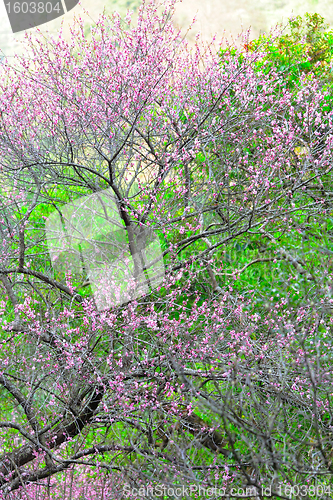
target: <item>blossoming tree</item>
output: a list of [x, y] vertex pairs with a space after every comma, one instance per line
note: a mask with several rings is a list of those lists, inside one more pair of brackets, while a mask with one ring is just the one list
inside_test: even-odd
[[[0, 266], [2, 320], [0, 363], [0, 494], [4, 498], [41, 498], [51, 494], [60, 498], [133, 498], [132, 489], [150, 487], [145, 496], [157, 498], [155, 487], [192, 486], [188, 498], [200, 498], [197, 488], [251, 487], [261, 496], [261, 488], [271, 486], [273, 496], [281, 495], [281, 483], [288, 488], [318, 480], [328, 499], [332, 469], [332, 292], [332, 174], [332, 113], [316, 81], [301, 80], [297, 90], [277, 89], [277, 73], [253, 70], [261, 51], [220, 57], [214, 46], [189, 48], [172, 23], [173, 4], [148, 2], [141, 8], [136, 26], [116, 15], [111, 19], [102, 16], [88, 37], [79, 20], [73, 28], [72, 40], [33, 38], [27, 40], [27, 55], [12, 66], [3, 63], [0, 80], [1, 255]], [[149, 284], [142, 292], [99, 305], [85, 242], [99, 241], [98, 250], [115, 245], [118, 233], [126, 236], [127, 267], [136, 279], [140, 273]], [[65, 234], [64, 213], [102, 193], [110, 193], [118, 229], [91, 234], [56, 255], [50, 241], [50, 222], [57, 220], [58, 234]], [[147, 233], [156, 244], [154, 256], [140, 265], [138, 244]], [[159, 279], [151, 287], [149, 270], [159, 263]], [[83, 210], [79, 219], [90, 223], [96, 215]], [[104, 269], [116, 269], [111, 258]], [[54, 266], [54, 255], [61, 260], [61, 266]], [[76, 253], [72, 260], [68, 257], [74, 246]], [[113, 270], [104, 282], [107, 287]]]

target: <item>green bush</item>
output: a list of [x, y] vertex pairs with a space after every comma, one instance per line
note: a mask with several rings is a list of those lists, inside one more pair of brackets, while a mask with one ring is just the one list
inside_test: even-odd
[[[312, 14], [306, 13], [304, 17], [298, 16], [289, 20], [287, 27], [276, 36], [272, 33], [262, 35], [253, 41], [243, 44], [244, 51], [252, 54], [257, 53], [259, 57], [253, 66], [268, 75], [274, 69], [281, 74], [280, 85], [290, 88], [297, 86], [304, 75], [309, 78], [317, 78], [326, 83], [330, 83], [333, 79], [332, 68], [333, 46], [333, 30], [328, 31], [328, 26], [325, 22], [323, 17], [318, 14]], [[221, 58], [224, 59], [226, 54], [235, 56], [237, 52], [234, 47], [221, 50]]]

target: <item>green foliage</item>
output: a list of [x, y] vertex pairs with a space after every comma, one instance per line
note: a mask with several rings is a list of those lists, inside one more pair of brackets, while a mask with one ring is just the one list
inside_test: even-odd
[[[272, 33], [259, 36], [259, 38], [244, 44], [244, 53], [257, 56], [254, 65], [255, 71], [261, 71], [268, 76], [274, 69], [280, 78], [278, 87], [282, 86], [291, 89], [298, 86], [302, 77], [311, 79], [316, 78], [325, 83], [331, 83], [333, 79], [332, 68], [333, 46], [333, 30], [328, 30], [328, 26], [321, 15], [306, 13], [303, 18], [299, 16], [290, 19], [286, 28], [277, 36]], [[221, 61], [226, 64], [229, 56], [237, 58], [240, 64], [245, 56], [233, 47], [220, 50]]]
[[327, 31], [328, 25], [324, 22], [324, 18], [318, 14], [312, 14], [306, 13], [304, 17], [298, 16], [294, 19], [290, 19], [287, 28], [287, 33], [275, 37], [271, 34], [261, 36], [257, 39], [245, 45], [244, 48], [251, 52], [258, 51], [265, 52], [265, 57], [257, 62], [257, 68], [263, 69], [266, 74], [274, 67], [277, 71], [283, 75], [283, 85], [292, 87], [299, 83], [300, 79], [303, 73], [309, 78], [315, 77], [325, 81], [332, 81], [332, 73], [331, 64], [333, 53], [333, 30]]

